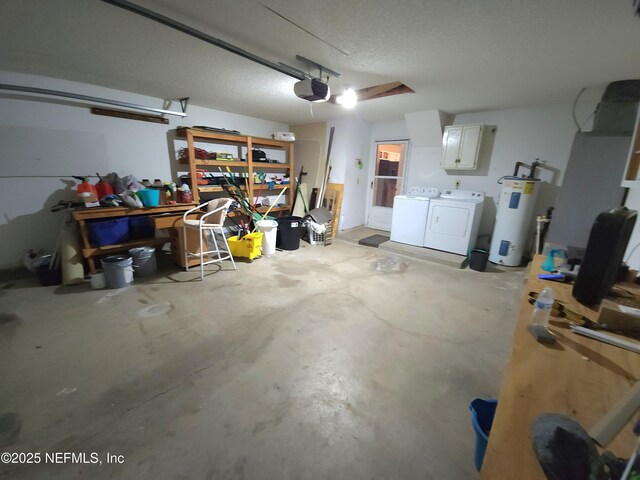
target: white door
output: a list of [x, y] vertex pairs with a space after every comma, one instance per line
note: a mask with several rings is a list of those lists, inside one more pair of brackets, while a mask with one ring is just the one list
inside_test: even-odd
[[405, 168], [405, 159], [408, 142], [404, 141], [396, 142], [377, 142], [376, 147], [375, 167], [373, 179], [370, 186], [372, 192], [367, 227], [389, 231], [391, 231], [393, 205], [394, 197], [402, 192]]

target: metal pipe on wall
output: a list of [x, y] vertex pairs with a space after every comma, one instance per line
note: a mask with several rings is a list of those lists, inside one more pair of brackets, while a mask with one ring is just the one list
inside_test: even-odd
[[[39, 88], [4, 84], [0, 84], [0, 90], [16, 91], [21, 92], [62, 97], [116, 106], [133, 109], [163, 114], [186, 117], [187, 113], [156, 108], [132, 103], [113, 100], [73, 93]], [[183, 105], [186, 105], [186, 99], [181, 99], [181, 103], [184, 102]]]

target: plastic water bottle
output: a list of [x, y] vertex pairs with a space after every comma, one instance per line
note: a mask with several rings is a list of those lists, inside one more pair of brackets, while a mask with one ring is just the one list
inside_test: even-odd
[[530, 325], [536, 325], [547, 326], [554, 301], [553, 291], [550, 287], [546, 287], [538, 296], [534, 304], [535, 308], [530, 318]]

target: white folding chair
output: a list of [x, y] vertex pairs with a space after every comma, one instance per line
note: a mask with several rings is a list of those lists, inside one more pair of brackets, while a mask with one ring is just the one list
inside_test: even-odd
[[[183, 218], [184, 250], [185, 270], [189, 270], [189, 257], [198, 257], [200, 260], [201, 279], [204, 279], [204, 266], [211, 263], [222, 262], [223, 260], [230, 259], [234, 269], [236, 269], [235, 263], [230, 251], [228, 243], [224, 234], [223, 226], [226, 218], [228, 208], [233, 201], [231, 198], [218, 198], [205, 203], [191, 209], [184, 213]], [[187, 229], [197, 230], [199, 238], [199, 252], [190, 252], [187, 240]], [[188, 219], [189, 215], [207, 205], [207, 212], [196, 220]], [[207, 249], [206, 241], [203, 243], [203, 236], [206, 232], [210, 232], [215, 249], [211, 250]], [[222, 238], [225, 249], [220, 249], [216, 237], [216, 233], [219, 233]], [[216, 255], [216, 258], [205, 261], [205, 256], [211, 256]]]

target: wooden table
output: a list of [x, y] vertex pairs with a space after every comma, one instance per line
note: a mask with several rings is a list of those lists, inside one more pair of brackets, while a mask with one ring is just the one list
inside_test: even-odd
[[88, 229], [86, 225], [86, 220], [101, 219], [106, 219], [116, 217], [144, 215], [149, 216], [156, 216], [166, 214], [181, 214], [197, 205], [195, 204], [176, 204], [174, 205], [163, 205], [156, 207], [130, 208], [131, 207], [99, 207], [87, 208], [83, 207], [75, 209], [72, 213], [74, 220], [78, 223], [81, 239], [82, 255], [86, 259], [90, 272], [95, 272], [95, 257], [123, 251], [136, 247], [154, 245], [161, 245], [170, 241], [170, 238], [152, 238], [133, 240], [119, 244], [96, 247], [92, 246], [89, 240]]
[[[551, 330], [557, 335], [559, 342], [554, 346], [546, 346], [537, 342], [526, 329], [533, 308], [528, 302], [528, 291], [540, 292], [544, 287], [552, 286], [555, 298], [569, 308], [596, 321], [599, 313], [580, 304], [570, 295], [573, 286], [537, 279], [544, 256], [535, 256], [522, 297], [521, 308], [515, 333], [512, 353], [503, 381], [495, 417], [481, 473], [481, 479], [504, 480], [533, 480], [546, 478], [533, 451], [530, 432], [533, 420], [543, 413], [559, 413], [574, 416], [588, 432], [640, 377], [640, 355], [572, 333], [561, 319], [551, 319]], [[632, 431], [633, 419], [606, 449], [627, 459], [635, 441]], [[638, 287], [625, 284], [625, 288], [637, 290]]]

